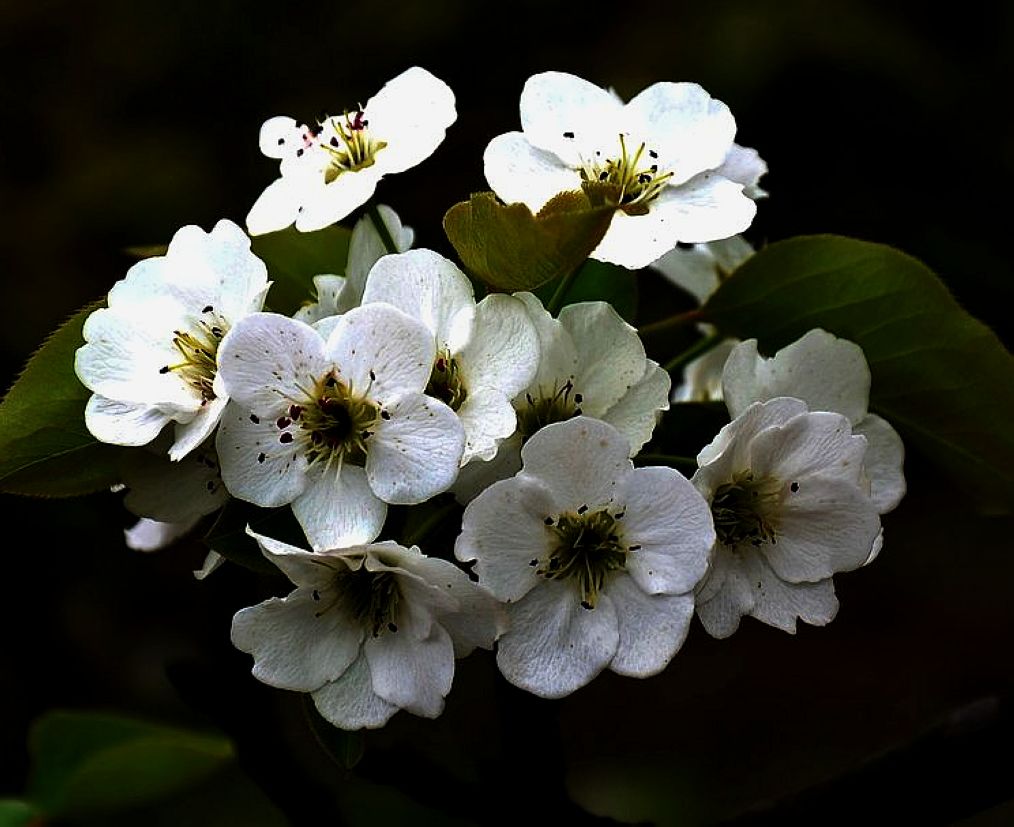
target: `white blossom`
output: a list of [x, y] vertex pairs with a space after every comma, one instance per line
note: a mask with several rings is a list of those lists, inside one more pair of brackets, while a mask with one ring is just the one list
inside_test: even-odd
[[574, 75], [549, 71], [529, 78], [519, 100], [522, 132], [508, 132], [493, 139], [484, 153], [485, 174], [490, 187], [506, 202], [523, 202], [536, 212], [559, 192], [581, 189], [583, 184], [594, 182], [597, 189], [607, 188], [607, 200], [617, 206], [610, 227], [591, 257], [632, 268], [645, 267], [681, 242], [704, 242], [727, 238], [748, 228], [757, 210], [752, 199], [763, 193], [756, 184], [767, 168], [755, 151], [734, 144], [736, 123], [728, 107], [694, 83], [655, 83], [624, 104], [618, 96]]
[[611, 425], [584, 416], [542, 428], [522, 449], [523, 469], [515, 477], [495, 483], [467, 506], [454, 552], [460, 561], [474, 561], [479, 583], [507, 605], [508, 627], [498, 644], [497, 663], [508, 681], [544, 697], [560, 697], [582, 686], [606, 668], [625, 675], [644, 677], [662, 671], [684, 641], [694, 608], [693, 590], [704, 573], [715, 534], [707, 505], [688, 480], [668, 467], [633, 468], [626, 439]]
[[326, 341], [314, 327], [270, 312], [252, 315], [236, 326], [221, 352], [221, 375], [234, 400], [224, 416], [216, 441], [223, 479], [231, 494], [267, 508], [291, 503], [294, 514], [317, 547], [332, 548], [370, 542], [378, 536], [386, 515], [386, 503], [417, 504], [446, 489], [455, 480], [464, 443], [463, 427], [451, 408], [424, 393], [435, 355], [433, 336], [424, 325], [392, 306], [375, 302], [336, 317]]
[[533, 380], [539, 360], [539, 340], [522, 300], [503, 294], [491, 294], [476, 303], [471, 282], [453, 263], [431, 250], [417, 250], [381, 258], [370, 272], [363, 299], [364, 303], [378, 301], [392, 304], [425, 324], [434, 337], [436, 356], [426, 392], [444, 401], [457, 413], [465, 430], [465, 449], [461, 461], [462, 465], [474, 459], [489, 460], [496, 454], [498, 443], [515, 431], [518, 422], [511, 400]]
[[869, 496], [863, 470], [866, 438], [853, 434], [848, 419], [836, 413], [808, 411], [806, 404], [798, 399], [779, 397], [749, 406], [697, 455], [699, 467], [692, 481], [710, 505], [717, 535], [708, 573], [697, 592], [697, 612], [707, 631], [717, 638], [733, 634], [745, 614], [788, 632], [795, 632], [797, 618], [814, 625], [828, 624], [838, 609], [831, 575], [865, 564], [880, 532], [879, 515]]
[[87, 318], [83, 333], [86, 344], [76, 351], [75, 370], [82, 383], [93, 393], [85, 409], [85, 424], [99, 441], [139, 447], [152, 441], [170, 421], [175, 423], [175, 439], [168, 454], [177, 461], [201, 444], [215, 428], [229, 398], [218, 374], [218, 351], [233, 325], [250, 313], [261, 309], [269, 285], [265, 265], [251, 253], [249, 238], [233, 223], [221, 220], [209, 234], [195, 226], [184, 227], [175, 234], [165, 255], [139, 261], [110, 291], [106, 308], [98, 309]]
[[382, 727], [400, 708], [430, 719], [439, 716], [452, 683], [455, 658], [467, 655], [476, 647], [490, 648], [500, 630], [500, 612], [494, 600], [450, 562], [424, 556], [417, 547], [407, 548], [388, 541], [344, 549], [309, 552], [248, 530], [267, 557], [290, 578], [296, 589], [283, 598], [273, 598], [235, 614], [231, 639], [237, 648], [254, 656], [253, 675], [263, 682], [279, 688], [310, 693], [318, 710], [331, 723], [345, 729]]
[[413, 67], [393, 78], [362, 107], [326, 118], [313, 128], [282, 115], [267, 120], [260, 129], [259, 147], [266, 156], [280, 160], [280, 177], [266, 188], [247, 215], [247, 227], [253, 236], [282, 229], [294, 223], [298, 231], [315, 231], [340, 220], [370, 199], [382, 177], [414, 167], [435, 152], [456, 117], [454, 94], [446, 84], [421, 67]]

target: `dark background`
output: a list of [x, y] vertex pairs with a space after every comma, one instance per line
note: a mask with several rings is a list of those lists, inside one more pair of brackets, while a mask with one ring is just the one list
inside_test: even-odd
[[[892, 244], [922, 259], [942, 276], [966, 308], [1004, 336], [1014, 297], [1008, 203], [1014, 187], [1014, 140], [1010, 118], [1014, 13], [1007, 3], [748, 2], [587, 4], [439, 2], [257, 4], [236, 2], [71, 3], [0, 4], [0, 309], [0, 378], [8, 385], [32, 350], [59, 321], [106, 292], [132, 262], [122, 248], [167, 241], [179, 226], [242, 218], [278, 168], [256, 150], [261, 121], [282, 112], [304, 120], [366, 100], [388, 79], [414, 63], [425, 66], [456, 90], [459, 117], [439, 151], [419, 168], [382, 182], [379, 196], [417, 230], [417, 244], [450, 253], [438, 223], [448, 206], [485, 186], [480, 156], [489, 138], [518, 126], [517, 99], [525, 78], [544, 69], [568, 70], [629, 97], [655, 80], [695, 80], [731, 107], [739, 125], [738, 142], [758, 148], [771, 169], [751, 241], [828, 231]], [[250, 659], [229, 653], [230, 614], [263, 597], [268, 586], [233, 567], [198, 585], [188, 573], [201, 559], [195, 544], [147, 557], [124, 549], [119, 529], [130, 521], [112, 494], [57, 504], [2, 496], [6, 519], [0, 611], [0, 797], [22, 791], [26, 771], [25, 736], [30, 719], [52, 706], [113, 708], [173, 723], [222, 726], [240, 742], [241, 762], [293, 821], [308, 807], [319, 824], [337, 823], [336, 804], [352, 823], [379, 823], [379, 802], [398, 801], [419, 823], [444, 823], [443, 813], [482, 823], [526, 811], [539, 790], [557, 791], [560, 816], [572, 820], [562, 790], [595, 813], [672, 824], [738, 822], [988, 824], [1014, 823], [1012, 758], [1012, 521], [976, 515], [974, 504], [918, 456], [908, 458], [909, 496], [885, 521], [886, 551], [869, 569], [836, 578], [843, 609], [827, 629], [802, 628], [794, 638], [747, 620], [733, 639], [713, 642], [696, 623], [683, 650], [662, 676], [638, 682], [607, 674], [562, 703], [540, 703], [504, 688], [488, 655], [462, 662], [444, 718], [428, 723], [400, 713], [385, 731], [369, 737], [361, 775], [407, 789], [427, 810], [333, 770], [305, 732], [296, 697], [261, 689], [245, 676]], [[253, 823], [234, 815], [209, 815], [193, 824]]]

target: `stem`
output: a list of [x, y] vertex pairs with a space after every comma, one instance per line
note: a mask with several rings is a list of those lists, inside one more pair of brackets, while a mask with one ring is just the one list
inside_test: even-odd
[[430, 512], [424, 520], [413, 531], [407, 532], [403, 535], [402, 544], [406, 546], [416, 545], [450, 514], [457, 509], [458, 505], [456, 501], [452, 499], [446, 503]]
[[641, 453], [634, 458], [637, 460], [658, 465], [659, 464], [673, 466], [680, 465], [697, 469], [698, 465], [696, 458], [684, 456], [655, 453]]
[[399, 252], [381, 215], [375, 203], [371, 202], [367, 210], [367, 213], [385, 248], [389, 253], [394, 254]]
[[555, 315], [560, 308], [566, 295], [569, 291], [581, 267], [578, 267], [565, 276], [564, 276], [545, 308], [551, 315]]
[[697, 308], [692, 310], [679, 313], [661, 320], [644, 325], [638, 328], [638, 333], [642, 336], [663, 331], [673, 327], [677, 327], [692, 323], [700, 320], [702, 316], [701, 309]]
[[726, 338], [724, 334], [716, 332], [699, 340], [692, 346], [676, 356], [663, 366], [666, 371], [670, 373], [682, 367], [689, 362], [711, 350]]

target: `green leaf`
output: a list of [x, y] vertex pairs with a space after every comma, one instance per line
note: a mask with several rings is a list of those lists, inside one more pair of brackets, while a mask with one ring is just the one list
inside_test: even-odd
[[365, 736], [362, 730], [349, 731], [338, 728], [325, 719], [318, 711], [310, 695], [306, 694], [302, 697], [303, 708], [309, 728], [320, 746], [339, 767], [348, 771], [358, 764], [365, 754]]
[[30, 827], [34, 824], [42, 824], [39, 811], [28, 802], [12, 799], [0, 799], [0, 827]]
[[273, 284], [268, 295], [268, 303], [273, 311], [289, 315], [314, 298], [312, 277], [318, 274], [345, 274], [351, 232], [344, 227], [331, 226], [309, 233], [298, 232], [294, 227], [252, 238], [252, 251], [266, 263]]
[[567, 192], [556, 196], [535, 216], [525, 204], [501, 204], [491, 192], [473, 194], [469, 201], [456, 204], [446, 213], [443, 223], [445, 232], [467, 269], [494, 289], [509, 292], [534, 289], [552, 280], [568, 275], [583, 263], [605, 235], [615, 209], [609, 206], [593, 206], [583, 192]]
[[84, 409], [91, 392], [80, 383], [74, 372], [74, 352], [84, 343], [82, 331], [85, 320], [101, 303], [94, 303], [82, 309], [50, 336], [31, 358], [23, 372], [0, 403], [0, 490], [9, 493], [43, 496], [75, 496], [105, 489], [119, 481], [118, 463], [125, 449], [97, 442], [85, 428]]
[[[589, 301], [604, 301], [610, 303], [628, 323], [632, 323], [637, 314], [638, 288], [636, 272], [616, 265], [588, 258], [581, 266], [565, 293], [560, 306]], [[551, 299], [562, 280], [556, 279], [534, 291], [544, 305]]]
[[259, 533], [299, 546], [305, 546], [305, 539], [301, 529], [288, 506], [277, 508], [262, 508], [237, 499], [230, 499], [220, 513], [204, 539], [209, 548], [231, 561], [257, 572], [269, 574], [279, 574], [277, 567], [264, 557], [256, 541], [246, 533], [247, 526]]
[[201, 781], [227, 764], [233, 757], [233, 748], [227, 739], [101, 713], [56, 711], [45, 714], [35, 722], [29, 734], [29, 750], [33, 760], [27, 798], [50, 816], [75, 816], [123, 810], [157, 800]]
[[872, 372], [871, 409], [891, 422], [907, 442], [947, 471], [975, 497], [983, 510], [1009, 511], [1014, 495], [1014, 361], [991, 329], [963, 311], [937, 276], [918, 260], [887, 246], [831, 235], [796, 238], [773, 244], [746, 261], [705, 304], [701, 318], [731, 336], [757, 338], [762, 351], [770, 354], [818, 326], [862, 346]]

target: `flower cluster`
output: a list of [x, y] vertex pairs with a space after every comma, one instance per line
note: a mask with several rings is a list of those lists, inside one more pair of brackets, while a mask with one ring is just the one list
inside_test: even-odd
[[[165, 254], [136, 263], [88, 320], [74, 368], [91, 393], [84, 421], [96, 440], [137, 448], [123, 472], [127, 507], [142, 519], [127, 535], [127, 544], [146, 551], [168, 544], [235, 499], [260, 509], [290, 509], [304, 539], [246, 532], [295, 589], [235, 614], [231, 641], [254, 658], [253, 675], [272, 686], [310, 694], [324, 718], [346, 729], [383, 726], [398, 709], [434, 718], [451, 688], [455, 661], [477, 647], [491, 649], [506, 680], [543, 697], [562, 697], [606, 670], [642, 678], [662, 671], [684, 643], [695, 613], [716, 638], [732, 634], [744, 614], [791, 632], [798, 621], [827, 624], [837, 609], [832, 577], [873, 560], [884, 542], [879, 519], [904, 495], [901, 441], [888, 423], [868, 410], [870, 374], [860, 347], [818, 329], [766, 359], [755, 341], [727, 340], [688, 367], [676, 392], [667, 370], [648, 356], [637, 330], [606, 300], [562, 304], [530, 290], [482, 292], [456, 263], [429, 249], [413, 249], [414, 234], [389, 207], [372, 205], [353, 227], [344, 272], [308, 274], [316, 293], [292, 314], [273, 312], [268, 270], [239, 226], [223, 220], [209, 233], [188, 225], [176, 233]], [[495, 137], [484, 152], [485, 174], [497, 197], [538, 213], [560, 193], [581, 193], [612, 216], [590, 257], [632, 269], [653, 265], [701, 303], [753, 250], [737, 234], [751, 226], [766, 166], [755, 151], [736, 145], [732, 112], [694, 83], [657, 83], [627, 102], [573, 75], [549, 72], [530, 78], [520, 97], [521, 130]], [[246, 216], [249, 235], [326, 228], [366, 204], [384, 176], [406, 170], [432, 155], [456, 117], [454, 96], [446, 84], [419, 67], [399, 75], [365, 103], [307, 125], [276, 116], [262, 126], [259, 148], [281, 168]], [[692, 399], [725, 400], [730, 420], [699, 453], [691, 478], [643, 450], [669, 405]], [[425, 526], [461, 518], [454, 545], [427, 547]], [[201, 576], [222, 563], [213, 545]]]

